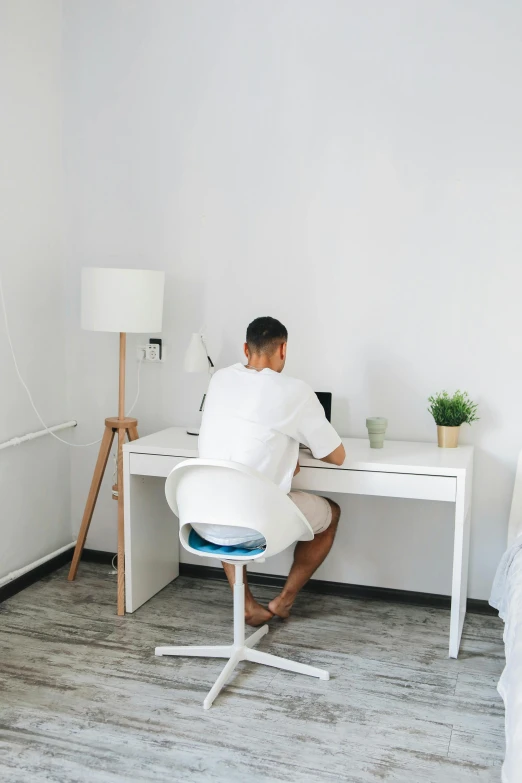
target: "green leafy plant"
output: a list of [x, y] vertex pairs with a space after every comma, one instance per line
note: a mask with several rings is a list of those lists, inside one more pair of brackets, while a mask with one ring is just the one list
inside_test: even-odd
[[464, 423], [470, 424], [479, 419], [476, 415], [478, 405], [470, 400], [468, 393], [457, 390], [453, 396], [450, 396], [446, 390], [428, 398], [430, 405], [429, 410], [438, 426], [457, 427]]

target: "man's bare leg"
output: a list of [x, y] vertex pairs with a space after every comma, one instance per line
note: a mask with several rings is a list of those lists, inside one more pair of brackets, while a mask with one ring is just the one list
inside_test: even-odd
[[298, 593], [325, 559], [331, 549], [335, 536], [340, 516], [340, 509], [336, 502], [327, 499], [332, 508], [332, 520], [330, 526], [324, 531], [316, 535], [312, 541], [299, 541], [296, 545], [294, 553], [294, 561], [285, 585], [281, 593], [269, 603], [268, 608], [274, 614], [282, 618], [288, 618], [293, 604]]
[[[270, 620], [273, 616], [272, 612], [264, 607], [255, 600], [251, 592], [248, 583], [246, 566], [243, 569], [243, 579], [245, 587], [245, 621], [248, 625], [256, 627]], [[235, 582], [235, 566], [224, 562], [222, 564], [232, 590]]]

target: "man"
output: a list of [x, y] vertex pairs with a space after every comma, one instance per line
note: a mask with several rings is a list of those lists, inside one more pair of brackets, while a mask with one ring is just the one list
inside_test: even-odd
[[[315, 535], [313, 541], [301, 541], [296, 544], [293, 564], [282, 592], [269, 603], [267, 608], [256, 602], [248, 586], [245, 568], [245, 621], [256, 627], [276, 615], [284, 619], [288, 617], [297, 594], [326, 557], [332, 546], [340, 516], [340, 507], [331, 500], [301, 491], [291, 491], [291, 479], [299, 471], [298, 458], [300, 441], [309, 447], [315, 458], [340, 466], [345, 460], [345, 449], [338, 434], [327, 420], [320, 402], [310, 386], [302, 381], [282, 374], [287, 352], [287, 330], [278, 320], [268, 317], [255, 319], [248, 327], [244, 349], [247, 360], [246, 366], [239, 363], [216, 372], [209, 386], [199, 438], [199, 457], [233, 461], [251, 467], [277, 483], [299, 508], [310, 524]], [[265, 543], [253, 529], [200, 524], [194, 526], [201, 537], [221, 545], [241, 545], [253, 548]], [[230, 585], [234, 585], [234, 566], [223, 563]]]

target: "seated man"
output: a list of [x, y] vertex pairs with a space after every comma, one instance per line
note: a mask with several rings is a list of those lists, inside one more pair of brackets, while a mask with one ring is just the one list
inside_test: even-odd
[[[277, 483], [299, 508], [308, 521], [315, 535], [313, 541], [300, 541], [296, 544], [293, 564], [282, 592], [268, 604], [268, 609], [256, 602], [248, 586], [245, 568], [245, 618], [247, 623], [254, 626], [264, 623], [274, 615], [287, 619], [297, 594], [324, 560], [332, 546], [340, 515], [340, 507], [331, 500], [301, 491], [291, 491], [292, 478], [299, 471], [298, 458], [300, 441], [308, 446], [315, 458], [340, 466], [345, 460], [345, 450], [340, 438], [325, 416], [323, 408], [313, 390], [303, 381], [282, 374], [286, 359], [287, 330], [278, 320], [268, 317], [255, 319], [248, 327], [244, 349], [247, 360], [246, 367], [239, 363], [216, 372], [209, 386], [199, 437], [199, 457], [233, 461], [253, 468]], [[203, 538], [220, 545], [240, 545], [255, 548], [264, 543], [253, 529], [198, 524], [193, 526]], [[230, 585], [234, 584], [234, 566], [223, 563]]]

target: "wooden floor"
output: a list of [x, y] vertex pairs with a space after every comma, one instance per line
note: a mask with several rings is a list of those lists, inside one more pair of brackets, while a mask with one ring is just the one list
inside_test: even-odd
[[[355, 782], [467, 783], [473, 781], [499, 781], [503, 749], [503, 706], [495, 687], [503, 666], [502, 624], [493, 616], [468, 615], [459, 661], [447, 659], [449, 611], [303, 593], [290, 622], [272, 621], [270, 633], [260, 642], [261, 649], [330, 669], [329, 683], [243, 662], [210, 711], [203, 711], [202, 701], [223, 665], [219, 660], [154, 658], [154, 645], [229, 641], [232, 626], [231, 595], [225, 583], [180, 578], [133, 615], [122, 618], [115, 617], [116, 585], [107, 565], [81, 564], [77, 582], [67, 583], [65, 568], [0, 605], [0, 780], [4, 783], [130, 783], [137, 781], [207, 783], [304, 783]], [[253, 590], [265, 602], [274, 592], [265, 587]]]

